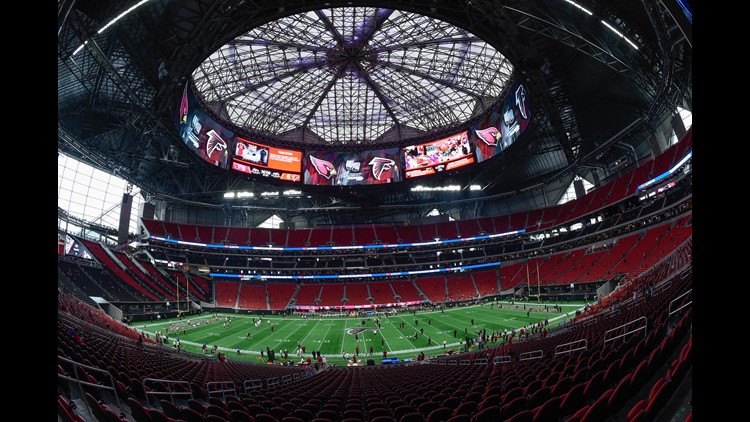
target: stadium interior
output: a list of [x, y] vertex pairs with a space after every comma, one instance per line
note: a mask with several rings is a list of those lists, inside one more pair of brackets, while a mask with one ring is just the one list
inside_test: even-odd
[[[692, 421], [692, 189], [692, 11], [687, 0], [596, 1], [588, 0], [324, 1], [168, 0], [62, 0], [58, 2], [58, 349], [58, 422], [267, 422]], [[321, 343], [306, 353], [298, 340]], [[285, 344], [297, 347], [288, 359]]]

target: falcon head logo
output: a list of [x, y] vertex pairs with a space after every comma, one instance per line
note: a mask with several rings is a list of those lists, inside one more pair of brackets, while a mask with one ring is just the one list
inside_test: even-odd
[[183, 124], [187, 123], [188, 109], [188, 89], [187, 91], [188, 86], [186, 82], [186, 84], [183, 93], [183, 94], [180, 107], [180, 122]]
[[502, 136], [500, 132], [495, 126], [480, 130], [478, 129], [474, 131], [482, 141], [489, 146], [497, 146]]
[[333, 165], [329, 162], [321, 159], [316, 158], [310, 154], [310, 159], [313, 166], [317, 173], [322, 176], [328, 179], [337, 174], [335, 169]]
[[368, 163], [371, 167], [373, 176], [379, 181], [384, 172], [393, 168], [395, 164], [395, 161], [390, 159], [379, 157], [375, 157]]
[[524, 120], [528, 119], [527, 115], [526, 104], [525, 102], [526, 98], [525, 90], [523, 85], [519, 85], [515, 93], [515, 103], [518, 108], [520, 113]]
[[214, 152], [220, 152], [226, 150], [227, 144], [213, 129], [206, 133], [208, 137], [206, 144], [206, 153], [208, 157], [211, 157]]

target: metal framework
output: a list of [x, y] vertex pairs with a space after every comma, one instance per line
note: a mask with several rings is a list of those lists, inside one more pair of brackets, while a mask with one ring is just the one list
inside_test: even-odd
[[498, 99], [513, 72], [513, 66], [500, 52], [475, 35], [449, 23], [415, 13], [385, 8], [345, 7], [316, 10], [284, 17], [252, 29], [227, 43], [209, 56], [192, 73], [192, 80], [204, 103], [217, 114], [225, 114], [232, 123], [248, 132], [258, 132], [273, 136], [294, 131], [301, 139], [308, 130], [324, 143], [377, 145], [381, 136], [394, 128], [399, 133], [405, 126], [424, 133], [463, 123], [481, 113]]
[[[460, 178], [463, 184], [481, 184], [488, 201], [504, 201], [512, 194], [608, 166], [610, 147], [619, 142], [636, 144], [652, 135], [659, 124], [691, 95], [691, 45], [662, 3], [656, 0], [621, 3], [577, 1], [596, 15], [590, 19], [562, 0], [546, 2], [470, 0], [439, 4], [430, 0], [378, 1], [359, 7], [360, 2], [263, 0], [253, 2], [202, 0], [152, 0], [99, 34], [99, 29], [125, 7], [119, 2], [58, 2], [58, 150], [118, 175], [139, 186], [147, 197], [199, 208], [221, 207], [223, 193], [229, 190], [279, 189], [278, 185], [210, 167], [179, 143], [173, 123], [177, 97], [186, 80], [192, 76], [206, 106], [214, 117], [257, 131], [259, 141], [283, 146], [310, 145], [323, 148], [363, 149], [401, 147], [405, 140], [447, 134], [464, 128], [495, 102], [512, 74], [525, 81], [534, 105], [534, 121], [520, 142], [486, 165], [479, 165]], [[340, 217], [413, 219], [436, 207], [442, 212], [473, 217], [492, 207], [476, 201], [446, 201], [442, 194], [411, 194], [406, 186], [384, 188], [305, 191], [312, 198], [267, 200], [258, 210], [269, 205], [269, 212], [320, 218], [334, 224]], [[631, 125], [603, 126], [587, 117], [598, 92], [609, 89], [608, 100], [634, 111]], [[637, 51], [598, 22], [604, 20], [637, 44]], [[575, 76], [597, 67], [590, 86], [582, 86]]]

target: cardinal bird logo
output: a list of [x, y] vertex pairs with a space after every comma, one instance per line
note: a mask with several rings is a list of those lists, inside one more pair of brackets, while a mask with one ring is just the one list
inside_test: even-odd
[[491, 127], [484, 129], [480, 130], [478, 129], [474, 131], [482, 141], [489, 146], [497, 146], [502, 136], [499, 130], [495, 127]]
[[321, 159], [316, 158], [310, 154], [310, 159], [313, 166], [317, 173], [322, 176], [328, 179], [337, 174], [335, 170], [333, 165], [329, 162]]
[[373, 176], [378, 180], [381, 180], [381, 177], [384, 172], [392, 169], [395, 164], [394, 160], [389, 159], [380, 157], [375, 157], [368, 163], [371, 167]]
[[526, 95], [525, 90], [523, 85], [519, 85], [515, 93], [516, 105], [519, 109], [520, 113], [524, 120], [528, 119], [527, 115], [526, 104]]
[[206, 144], [206, 153], [208, 157], [211, 157], [213, 153], [219, 151], [219, 152], [223, 151], [227, 148], [227, 144], [213, 129], [206, 133], [208, 137]]
[[183, 125], [187, 122], [188, 108], [188, 86], [186, 82], [186, 84], [183, 93], [183, 94], [180, 107], [180, 121]]

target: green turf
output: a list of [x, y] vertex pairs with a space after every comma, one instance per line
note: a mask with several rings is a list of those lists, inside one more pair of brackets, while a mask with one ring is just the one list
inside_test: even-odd
[[[299, 316], [281, 316], [237, 314], [219, 314], [218, 321], [205, 324], [169, 335], [170, 348], [175, 337], [179, 336], [183, 350], [196, 353], [202, 353], [200, 346], [205, 342], [209, 349], [215, 344], [229, 359], [261, 362], [260, 350], [273, 349], [276, 353], [276, 359], [282, 361], [281, 351], [286, 347], [290, 360], [299, 362], [296, 351], [298, 339], [305, 348], [304, 359], [311, 355], [312, 351], [320, 350], [329, 363], [341, 365], [347, 363], [342, 357], [344, 352], [354, 354], [358, 345], [362, 361], [368, 359], [369, 346], [373, 345], [373, 358], [378, 362], [383, 356], [382, 351], [386, 350], [389, 357], [414, 358], [421, 349], [428, 356], [441, 354], [446, 350], [462, 350], [463, 346], [458, 343], [467, 337], [475, 337], [478, 330], [486, 329], [489, 336], [493, 330], [514, 329], [549, 318], [551, 327], [555, 327], [574, 316], [574, 311], [582, 307], [583, 303], [574, 302], [562, 304], [563, 314], [552, 311], [553, 304], [549, 302], [550, 312], [540, 312], [532, 311], [528, 317], [523, 303], [517, 301], [514, 307], [502, 301], [502, 308], [488, 304], [437, 311], [427, 311], [417, 312], [416, 316], [409, 312], [399, 312], [397, 316], [382, 317], [380, 330], [375, 326], [375, 317], [328, 317], [303, 319]], [[146, 332], [153, 338], [156, 331], [164, 332], [168, 324], [185, 324], [188, 319], [193, 323], [214, 320], [213, 314], [207, 314], [182, 319], [174, 319], [151, 323], [135, 323], [135, 327]], [[355, 328], [367, 328], [356, 336], [346, 331]], [[263, 318], [263, 324], [256, 329], [253, 324], [253, 319]], [[223, 327], [226, 315], [233, 319], [230, 327]], [[415, 339], [414, 334], [421, 328], [425, 331]], [[400, 322], [405, 323], [405, 328], [399, 329]], [[442, 344], [444, 340], [448, 343], [445, 350]], [[534, 302], [525, 306], [540, 306]], [[361, 326], [363, 318], [367, 325]], [[240, 348], [240, 356], [235, 352]], [[473, 318], [475, 325], [470, 325]], [[246, 338], [249, 331], [251, 338]]]

